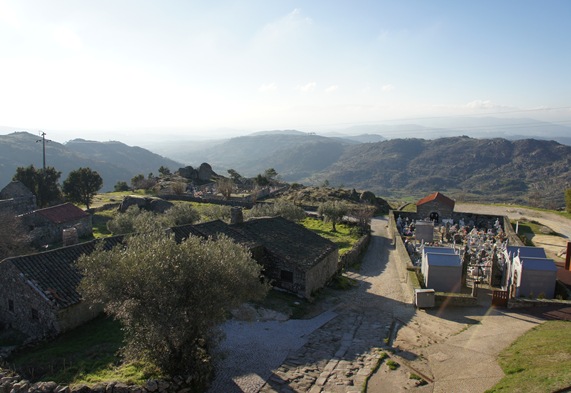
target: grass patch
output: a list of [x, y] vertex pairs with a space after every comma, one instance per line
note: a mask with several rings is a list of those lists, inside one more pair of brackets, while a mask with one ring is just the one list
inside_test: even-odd
[[336, 224], [336, 232], [332, 232], [332, 227], [331, 223], [326, 223], [322, 220], [310, 217], [308, 217], [300, 222], [302, 225], [323, 237], [328, 239], [337, 244], [339, 248], [339, 255], [342, 255], [347, 252], [350, 251], [353, 246], [358, 240], [360, 236], [356, 234], [352, 231], [353, 227], [345, 224]]
[[519, 338], [508, 348], [503, 351], [498, 358], [499, 363], [506, 375], [501, 381], [487, 392], [538, 392], [557, 391], [571, 385], [571, 323], [566, 321], [548, 321], [534, 328]]
[[111, 236], [112, 234], [107, 228], [107, 222], [114, 218], [119, 212], [115, 209], [106, 210], [97, 212], [93, 214], [92, 218], [93, 234], [94, 238], [101, 238]]
[[368, 389], [368, 383], [371, 377], [377, 372], [381, 365], [384, 359], [386, 359], [388, 356], [386, 352], [381, 352], [380, 355], [371, 371], [371, 372], [366, 378], [363, 385], [362, 386], [361, 391], [362, 393], [366, 393]]
[[386, 363], [389, 369], [393, 371], [399, 368], [400, 366], [401, 365], [393, 360], [388, 360]]
[[107, 381], [118, 381], [130, 384], [142, 384], [150, 377], [158, 376], [157, 370], [148, 365], [137, 363], [123, 364], [118, 354], [123, 342], [123, 336], [119, 323], [109, 318], [100, 317], [84, 325], [60, 336], [54, 340], [13, 355], [9, 360], [9, 364], [13, 366], [19, 373], [32, 380], [50, 380], [62, 384], [90, 384]]
[[339, 290], [348, 290], [358, 286], [358, 282], [357, 281], [346, 276], [341, 274], [336, 274], [333, 278], [331, 283], [329, 285], [331, 288]]
[[418, 277], [418, 275], [415, 271], [409, 270], [408, 272], [407, 270], [408, 278], [411, 282], [413, 289], [420, 289], [423, 287], [422, 286]]

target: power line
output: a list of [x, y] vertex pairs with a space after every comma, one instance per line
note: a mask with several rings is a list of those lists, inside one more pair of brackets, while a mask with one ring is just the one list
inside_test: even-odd
[[42, 142], [43, 152], [43, 169], [45, 175], [46, 167], [46, 153], [45, 148], [46, 142], [50, 142], [50, 140], [46, 140], [45, 136], [46, 134], [45, 132], [41, 131], [39, 131], [40, 136], [41, 134], [42, 139], [40, 139], [36, 140], [36, 143], [41, 142]]

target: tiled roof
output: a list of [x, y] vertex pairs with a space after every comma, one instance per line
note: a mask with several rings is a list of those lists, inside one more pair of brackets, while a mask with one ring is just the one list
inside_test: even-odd
[[438, 192], [429, 195], [419, 200], [415, 205], [419, 206], [428, 202], [435, 201], [445, 204], [451, 207], [453, 209], [455, 205], [455, 201]]
[[92, 253], [98, 241], [104, 241], [106, 250], [122, 242], [123, 236], [112, 237], [74, 245], [40, 253], [10, 258], [4, 260], [0, 263], [11, 263], [19, 270], [21, 274], [28, 282], [32, 286], [43, 293], [46, 297], [55, 303], [58, 308], [63, 309], [79, 302], [82, 299], [77, 291], [77, 287], [82, 277], [75, 265], [76, 260], [82, 255]]
[[30, 196], [34, 194], [23, 184], [19, 181], [12, 181], [7, 184], [4, 188], [0, 190], [0, 199], [7, 199], [26, 196]]
[[71, 203], [63, 203], [65, 204], [58, 205], [37, 210], [28, 214], [34, 214], [39, 215], [43, 217], [56, 224], [67, 223], [65, 222], [75, 221], [87, 217], [89, 214], [84, 211]]
[[247, 247], [254, 247], [259, 245], [255, 240], [238, 231], [229, 225], [219, 220], [212, 221], [198, 224], [189, 224], [170, 228], [175, 235], [176, 242], [179, 242], [187, 238], [191, 235], [204, 237], [205, 238], [212, 237], [214, 238], [219, 235], [223, 234], [225, 235], [237, 243], [245, 245]]
[[273, 217], [271, 218], [263, 218], [247, 221], [243, 223], [231, 225], [232, 227], [261, 244], [271, 253], [286, 261], [296, 266], [303, 271], [308, 270], [337, 248], [334, 243], [326, 239], [298, 224], [280, 217]]

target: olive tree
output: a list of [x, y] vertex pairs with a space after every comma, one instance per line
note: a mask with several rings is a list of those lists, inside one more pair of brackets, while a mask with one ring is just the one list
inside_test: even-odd
[[121, 322], [125, 335], [123, 352], [127, 359], [149, 361], [170, 375], [181, 373], [208, 373], [203, 368], [208, 362], [208, 343], [215, 343], [212, 333], [214, 328], [225, 319], [230, 310], [251, 299], [262, 299], [265, 295], [269, 286], [261, 281], [261, 266], [254, 261], [247, 249], [222, 236], [216, 240], [199, 238], [192, 236], [179, 244], [163, 230], [128, 237], [123, 244], [108, 250], [100, 247], [90, 254], [82, 256], [77, 263], [83, 278], [79, 286], [82, 296], [88, 301], [103, 305], [106, 312]]
[[301, 207], [297, 206], [292, 202], [283, 199], [279, 199], [274, 203], [258, 203], [253, 208], [248, 211], [248, 217], [280, 216], [288, 220], [296, 222], [302, 220], [306, 217], [306, 213]]
[[107, 222], [107, 229], [114, 234], [125, 234], [137, 232], [146, 232], [180, 225], [191, 224], [198, 221], [200, 217], [199, 213], [189, 204], [181, 203], [183, 204], [176, 204], [164, 213], [155, 213], [142, 209], [135, 205], [131, 206], [123, 213], [116, 214], [114, 218]]
[[222, 194], [227, 201], [230, 197], [234, 189], [235, 184], [233, 180], [229, 178], [221, 178], [217, 180], [217, 186], [218, 192]]
[[321, 203], [318, 208], [318, 214], [323, 217], [324, 221], [332, 223], [332, 232], [336, 232], [336, 224], [339, 223], [348, 212], [348, 207], [346, 203], [338, 201], [326, 201], [328, 202]]

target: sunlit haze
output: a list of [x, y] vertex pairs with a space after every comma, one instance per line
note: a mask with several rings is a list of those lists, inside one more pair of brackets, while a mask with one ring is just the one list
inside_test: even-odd
[[313, 131], [379, 123], [422, 123], [422, 119], [488, 116], [537, 119], [571, 126], [571, 1], [542, 1], [261, 1], [243, 0], [232, 1], [52, 0], [0, 0], [0, 133], [16, 130], [46, 130], [52, 139], [133, 140], [137, 138], [196, 137], [209, 138], [262, 130], [291, 129]]

